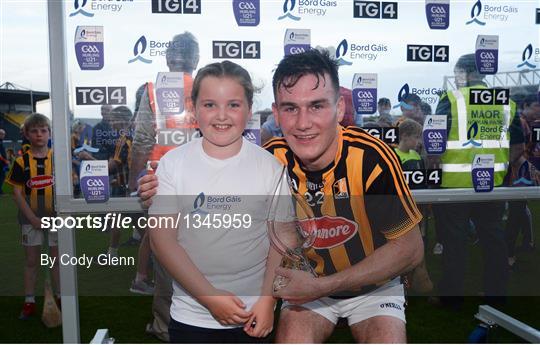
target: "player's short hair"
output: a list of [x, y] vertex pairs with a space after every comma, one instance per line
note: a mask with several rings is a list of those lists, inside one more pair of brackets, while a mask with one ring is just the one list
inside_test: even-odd
[[124, 121], [129, 122], [131, 119], [133, 115], [130, 109], [126, 106], [119, 106], [114, 108], [111, 112], [111, 117], [113, 120], [120, 121]]
[[417, 122], [413, 120], [409, 119], [405, 119], [398, 126], [400, 138], [405, 137], [418, 136], [422, 134], [422, 130], [423, 130], [422, 126]]
[[193, 104], [195, 105], [199, 94], [202, 80], [207, 77], [211, 76], [219, 78], [223, 78], [226, 77], [235, 79], [243, 88], [249, 107], [251, 107], [253, 103], [253, 97], [255, 90], [249, 72], [239, 65], [230, 61], [226, 60], [225, 61], [214, 63], [207, 65], [198, 71], [193, 83], [191, 95]]
[[511, 89], [511, 98], [516, 104], [519, 109], [523, 109], [525, 105], [530, 105], [535, 102], [540, 102], [538, 95], [539, 85], [534, 85], [530, 86], [522, 86], [516, 87]]
[[389, 99], [385, 97], [381, 97], [383, 98], [379, 98], [377, 105], [380, 106], [386, 105], [391, 106], [391, 102], [390, 99]]
[[274, 99], [277, 100], [278, 88], [283, 87], [286, 89], [294, 87], [300, 78], [306, 75], [315, 75], [317, 79], [316, 89], [318, 87], [321, 77], [325, 83], [325, 76], [326, 72], [329, 76], [335, 93], [335, 99], [339, 99], [339, 85], [338, 66], [336, 61], [330, 57], [328, 50], [312, 49], [302, 53], [289, 55], [282, 59], [274, 73], [272, 83], [274, 95]]
[[421, 106], [422, 102], [421, 98], [417, 95], [412, 93], [409, 93], [408, 95], [403, 98], [403, 101], [408, 104], [417, 106]]
[[44, 115], [39, 113], [33, 113], [28, 116], [25, 119], [22, 127], [25, 134], [31, 129], [37, 127], [47, 127], [49, 131], [51, 131], [51, 127], [49, 119]]
[[166, 51], [166, 60], [168, 65], [172, 64], [179, 64], [179, 68], [180, 70], [191, 74], [197, 67], [199, 60], [199, 44], [195, 36], [187, 31], [183, 33], [175, 35], [171, 41]]

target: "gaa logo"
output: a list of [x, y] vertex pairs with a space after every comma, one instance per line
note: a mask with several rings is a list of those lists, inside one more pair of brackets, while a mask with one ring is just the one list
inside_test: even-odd
[[495, 60], [495, 55], [491, 52], [486, 52], [484, 51], [480, 53], [480, 58], [482, 59], [491, 60]]
[[98, 53], [100, 52], [98, 47], [96, 46], [98, 45], [90, 44], [85, 44], [81, 46], [81, 51], [84, 53]]
[[261, 59], [261, 52], [260, 41], [212, 41], [213, 54], [213, 58], [228, 59]]
[[163, 98], [168, 99], [179, 99], [180, 95], [175, 91], [163, 90], [162, 93]]
[[245, 138], [253, 142], [257, 139], [256, 135], [252, 132], [250, 131], [246, 131], [244, 134]]
[[98, 179], [89, 179], [86, 181], [86, 185], [89, 187], [104, 187], [104, 184], [102, 180]]
[[76, 105], [126, 105], [126, 87], [76, 87]]
[[428, 133], [428, 137], [429, 139], [438, 140], [442, 140], [443, 138], [442, 134], [439, 132], [434, 132], [432, 131]]
[[296, 4], [296, 0], [284, 0], [283, 7], [283, 15], [279, 17], [278, 16], [278, 20], [282, 20], [283, 19], [288, 18], [295, 21], [298, 21], [302, 18], [293, 15], [291, 12], [294, 10]]
[[84, 10], [85, 5], [86, 7], [87, 1], [88, 0], [82, 0], [80, 4], [79, 1], [80, 0], [74, 0], [74, 12], [73, 12], [68, 16], [72, 17], [76, 15], [80, 14], [87, 17], [92, 17], [95, 15], [92, 13], [90, 13]]
[[481, 178], [491, 178], [491, 175], [489, 171], [483, 170], [478, 170], [476, 173], [476, 177]]
[[189, 14], [201, 14], [201, 0], [152, 0], [152, 13], [173, 14], [182, 14], [180, 13]]
[[467, 21], [465, 25], [471, 25], [469, 24], [475, 23], [479, 25], [484, 26], [486, 23], [478, 19], [482, 11], [482, 4], [480, 0], [478, 0], [473, 6], [470, 14], [471, 20]]
[[424, 62], [449, 62], [449, 46], [431, 45], [407, 45], [407, 61]]
[[529, 61], [531, 58], [533, 53], [533, 49], [532, 44], [528, 44], [526, 48], [524, 50], [522, 54], [522, 63], [518, 65], [517, 64], [517, 68], [528, 67], [532, 69], [536, 68], [536, 65], [529, 62]]
[[355, 18], [390, 19], [398, 19], [398, 2], [390, 2], [368, 1], [355, 0], [353, 3], [353, 17]]
[[338, 66], [347, 65], [352, 65], [352, 63], [343, 58], [347, 53], [348, 51], [348, 43], [346, 39], [343, 39], [340, 43], [336, 49], [335, 56]]
[[151, 64], [152, 60], [147, 59], [142, 56], [145, 52], [147, 48], [147, 41], [144, 35], [142, 35], [137, 41], [134, 46], [133, 51], [134, 58], [130, 59], [127, 63], [132, 63], [137, 61], [141, 61], [143, 63], [147, 64]]

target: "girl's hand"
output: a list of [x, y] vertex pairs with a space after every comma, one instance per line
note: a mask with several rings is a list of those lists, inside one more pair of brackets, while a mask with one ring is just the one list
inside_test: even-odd
[[244, 330], [248, 335], [252, 337], [263, 338], [267, 336], [271, 333], [273, 329], [274, 317], [274, 309], [276, 301], [272, 296], [262, 296], [254, 305], [252, 309], [251, 308], [252, 315], [245, 325]]
[[212, 296], [208, 296], [200, 297], [199, 300], [210, 312], [215, 319], [222, 325], [240, 325], [246, 323], [252, 315], [252, 312], [244, 310], [246, 307], [240, 298], [227, 291], [221, 290], [216, 290]]

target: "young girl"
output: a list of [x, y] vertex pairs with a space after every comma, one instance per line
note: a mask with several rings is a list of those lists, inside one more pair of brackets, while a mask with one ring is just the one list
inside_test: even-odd
[[150, 230], [151, 245], [157, 258], [174, 279], [169, 334], [171, 343], [221, 343], [254, 342], [254, 337], [266, 337], [272, 330], [275, 301], [272, 295], [272, 282], [275, 268], [279, 265], [279, 255], [271, 249], [267, 238], [265, 217], [269, 201], [281, 173], [281, 166], [270, 154], [243, 138], [242, 134], [250, 117], [254, 90], [249, 73], [238, 65], [228, 61], [208, 65], [199, 71], [193, 83], [192, 98], [198, 123], [203, 136], [169, 152], [161, 159], [156, 174], [159, 181], [158, 193], [149, 211], [149, 215], [171, 215], [182, 220], [178, 228], [172, 227]]

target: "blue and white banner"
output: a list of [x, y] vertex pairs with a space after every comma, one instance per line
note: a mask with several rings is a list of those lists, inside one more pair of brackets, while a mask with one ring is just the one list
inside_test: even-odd
[[311, 48], [311, 29], [286, 29], [285, 33], [284, 42], [284, 52], [285, 56], [301, 53], [305, 52]]
[[357, 126], [363, 126], [362, 115], [367, 114], [374, 114], [377, 110], [377, 74], [373, 73], [355, 73], [353, 77], [352, 88], [352, 97], [355, 116], [355, 122]]
[[78, 64], [81, 70], [101, 70], [104, 66], [104, 39], [103, 26], [79, 26], [76, 28], [74, 41], [75, 51]]
[[87, 160], [81, 162], [80, 175], [80, 188], [87, 203], [103, 203], [109, 200], [110, 195], [108, 169], [108, 160], [93, 160], [85, 161]]
[[441, 154], [446, 151], [447, 135], [447, 115], [428, 115], [424, 121], [423, 132], [423, 140], [425, 149], [428, 154]]
[[478, 35], [476, 42], [476, 50], [475, 54], [476, 58], [476, 66], [479, 73], [484, 74], [496, 74], [498, 70], [498, 58], [499, 40], [499, 36], [495, 35]]
[[494, 184], [494, 162], [495, 156], [492, 154], [477, 154], [474, 158], [471, 172], [473, 185], [476, 192], [489, 192], [493, 190]]
[[450, 0], [426, 0], [426, 16], [429, 27], [434, 30], [444, 30], [449, 27], [450, 19]]

